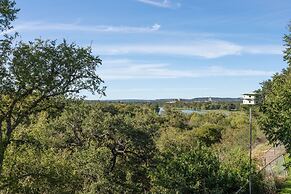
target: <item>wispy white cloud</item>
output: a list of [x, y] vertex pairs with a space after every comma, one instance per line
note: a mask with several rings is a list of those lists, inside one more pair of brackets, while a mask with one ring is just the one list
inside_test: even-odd
[[191, 43], [183, 44], [179, 43], [175, 44], [138, 44], [116, 45], [103, 45], [93, 46], [93, 50], [98, 54], [105, 55], [117, 55], [136, 54], [167, 55], [196, 56], [206, 58], [216, 58], [230, 55], [253, 54], [282, 54], [283, 47], [275, 45], [266, 45], [256, 46], [250, 45], [246, 46], [237, 44], [231, 42], [219, 40], [199, 40]]
[[16, 24], [14, 29], [9, 32], [16, 31], [20, 32], [27, 31], [66, 31], [97, 32], [102, 32], [123, 33], [145, 33], [154, 32], [160, 30], [161, 26], [159, 24], [155, 24], [151, 26], [143, 27], [145, 26], [122, 26], [100, 25], [83, 25], [76, 23], [58, 23], [36, 22], [22, 22], [24, 23], [20, 23]]
[[270, 76], [275, 73], [272, 71], [266, 71], [250, 69], [235, 69], [227, 68], [216, 66], [211, 66], [203, 68], [198, 68], [187, 70], [173, 69], [171, 65], [167, 64], [153, 63], [141, 63], [133, 61], [127, 60], [104, 60], [102, 68], [99, 69], [100, 76], [106, 80], [113, 80], [136, 79], [153, 79], [176, 78], [187, 78], [210, 77], [238, 77], [261, 76]]
[[256, 54], [275, 54], [282, 55], [283, 52], [282, 52], [284, 48], [282, 46], [274, 45], [253, 45], [249, 46], [244, 46], [242, 50], [243, 53]]
[[176, 8], [181, 6], [181, 4], [179, 3], [173, 3], [172, 1], [168, 0], [136, 0], [139, 2], [150, 5], [163, 8]]

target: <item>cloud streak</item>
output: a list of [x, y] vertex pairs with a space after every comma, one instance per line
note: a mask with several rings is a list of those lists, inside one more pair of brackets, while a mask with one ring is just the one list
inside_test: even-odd
[[179, 3], [173, 3], [169, 0], [136, 0], [139, 2], [153, 6], [163, 8], [174, 8], [179, 7], [182, 5]]
[[98, 54], [103, 55], [122, 55], [135, 54], [156, 55], [189, 56], [193, 56], [205, 58], [217, 58], [225, 56], [233, 55], [250, 54], [282, 54], [283, 47], [275, 45], [250, 45], [246, 46], [237, 44], [231, 42], [219, 40], [199, 40], [191, 43], [183, 44], [179, 43], [175, 44], [137, 44], [115, 45], [98, 45], [93, 46], [93, 50]]
[[270, 71], [266, 71], [250, 69], [236, 69], [226, 68], [218, 66], [211, 66], [204, 68], [197, 68], [188, 70], [184, 70], [174, 69], [168, 64], [140, 63], [134, 61], [126, 60], [115, 60], [109, 61], [104, 60], [102, 68], [99, 69], [100, 76], [106, 80], [118, 80], [141, 79], [164, 79], [168, 78], [172, 79], [177, 78], [188, 78], [211, 77], [239, 77], [262, 76], [271, 76], [276, 72]]
[[147, 33], [159, 31], [161, 27], [159, 24], [155, 24], [151, 26], [146, 27], [130, 26], [119, 26], [101, 25], [97, 25], [93, 26], [89, 25], [82, 25], [75, 23], [57, 23], [37, 22], [23, 22], [25, 23], [16, 24], [14, 29], [9, 32], [19, 31], [17, 32], [30, 31], [67, 31], [88, 32], [100, 32], [121, 33]]

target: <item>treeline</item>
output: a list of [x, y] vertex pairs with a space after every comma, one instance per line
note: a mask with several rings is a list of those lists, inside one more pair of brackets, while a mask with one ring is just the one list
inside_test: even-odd
[[[234, 193], [247, 182], [249, 170], [247, 152], [248, 116], [243, 112], [235, 112], [229, 115], [216, 112], [210, 112], [204, 115], [194, 114], [190, 116], [171, 110], [167, 110], [167, 114], [160, 116], [156, 113], [154, 105], [132, 105], [103, 103], [91, 104], [80, 101], [75, 101], [67, 104], [64, 110], [59, 114], [53, 116], [47, 112], [42, 112], [33, 116], [14, 133], [9, 147], [6, 153], [4, 162], [0, 188], [2, 193], [178, 193]], [[259, 175], [254, 177], [254, 193], [268, 193], [268, 188], [262, 177]], [[247, 188], [243, 188], [241, 193], [247, 193]], [[255, 131], [258, 132], [256, 122], [254, 126]], [[253, 139], [260, 135], [256, 132]]]
[[240, 110], [241, 108], [241, 102], [189, 102], [177, 101], [176, 103], [170, 104], [163, 104], [168, 107], [172, 106], [173, 107], [185, 109], [200, 110], [226, 110], [233, 111]]

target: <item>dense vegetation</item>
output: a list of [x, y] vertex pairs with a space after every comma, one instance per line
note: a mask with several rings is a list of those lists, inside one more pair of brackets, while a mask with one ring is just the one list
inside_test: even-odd
[[17, 9], [15, 9], [15, 3], [8, 0], [0, 0], [0, 31], [1, 35], [0, 44], [0, 93], [0, 176], [2, 173], [3, 161], [5, 157], [5, 153], [10, 145], [16, 139], [13, 139], [14, 132], [18, 130], [22, 124], [29, 122], [30, 117], [43, 111], [52, 112], [59, 112], [63, 107], [66, 99], [72, 98], [82, 90], [87, 90], [93, 93], [103, 93], [103, 88], [99, 86], [103, 82], [96, 73], [96, 67], [101, 64], [101, 60], [97, 57], [91, 54], [91, 48], [81, 48], [74, 44], [70, 44], [65, 41], [59, 44], [55, 41], [37, 39], [26, 43], [21, 41], [17, 41], [17, 33], [12, 34], [10, 30], [14, 28], [10, 24], [16, 17]]
[[[104, 91], [103, 82], [96, 73], [96, 69], [101, 63], [101, 59], [91, 54], [91, 48], [83, 48], [71, 43], [46, 40], [36, 40], [26, 43], [17, 40], [17, 33], [11, 33], [12, 23], [18, 11], [14, 2], [7, 0], [0, 0], [0, 30], [1, 34], [0, 45], [0, 153], [0, 193], [219, 193], [234, 193], [240, 189], [242, 193], [246, 193], [245, 185], [248, 179], [250, 167], [248, 162], [248, 117], [239, 103], [202, 103], [178, 104], [165, 106], [166, 113], [159, 116], [156, 104], [88, 103], [78, 96], [79, 91], [86, 90], [102, 95]], [[262, 126], [269, 126], [269, 119], [278, 117], [277, 113], [289, 99], [284, 90], [276, 90], [277, 81], [271, 81], [267, 84], [282, 95], [278, 104], [279, 109], [273, 114], [266, 114], [261, 121]], [[268, 185], [260, 174], [254, 174], [253, 179], [253, 193], [270, 193]], [[195, 109], [224, 109], [241, 111], [212, 111], [202, 114], [185, 115], [176, 109], [185, 106]], [[288, 106], [283, 115], [284, 125], [272, 126], [284, 134], [290, 122]], [[265, 100], [262, 109], [268, 111], [273, 98], [268, 92], [269, 88], [261, 93]], [[260, 141], [262, 136], [255, 117], [254, 122], [254, 144]], [[274, 136], [272, 132], [266, 132], [269, 138], [281, 141], [288, 147], [288, 139], [281, 139], [282, 135]], [[286, 57], [290, 62], [290, 51], [286, 51]], [[285, 81], [289, 84], [290, 78], [289, 73]], [[256, 172], [256, 164], [251, 167]], [[253, 115], [257, 118], [258, 112]]]
[[163, 106], [167, 106], [179, 108], [197, 110], [226, 110], [233, 111], [240, 110], [241, 108], [241, 102], [237, 102], [235, 101], [231, 102], [223, 101], [217, 102], [219, 101], [199, 102], [191, 102], [177, 101], [176, 103], [172, 104], [162, 104]]
[[[91, 105], [81, 101], [73, 101], [68, 103], [65, 109], [57, 116], [52, 116], [47, 112], [42, 112], [31, 117], [29, 122], [20, 126], [13, 135], [13, 139], [5, 156], [1, 185], [2, 191], [6, 193], [141, 193], [145, 192], [162, 193], [232, 193], [236, 191], [247, 182], [249, 168], [248, 164], [247, 153], [248, 116], [243, 112], [238, 112], [227, 115], [216, 112], [210, 112], [203, 115], [195, 114], [190, 117], [179, 112], [169, 110], [165, 116], [159, 116], [155, 111], [154, 106], [99, 103]], [[254, 187], [258, 192], [266, 189], [261, 177], [257, 175]]]
[[286, 69], [283, 69], [281, 73], [278, 73], [273, 76], [272, 79], [266, 81], [262, 84], [262, 88], [259, 92], [262, 98], [261, 111], [263, 113], [260, 119], [261, 126], [270, 141], [277, 144], [280, 143], [284, 145], [290, 155], [291, 153], [291, 33], [291, 23], [289, 26], [289, 34], [285, 35], [284, 39], [286, 48], [284, 52], [284, 59], [288, 65]]

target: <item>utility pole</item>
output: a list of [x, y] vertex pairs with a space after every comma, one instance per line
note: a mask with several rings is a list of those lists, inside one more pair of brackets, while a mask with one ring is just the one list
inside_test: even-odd
[[249, 169], [250, 167], [249, 172], [249, 194], [252, 194], [252, 107], [250, 107], [249, 114], [250, 117], [249, 118], [250, 125], [249, 126], [249, 133], [250, 137], [249, 140], [250, 138], [249, 147]]
[[243, 94], [243, 104], [248, 105], [250, 105], [249, 112], [249, 194], [252, 194], [252, 105], [255, 105], [256, 103], [256, 94], [252, 93], [246, 93], [248, 94]]

